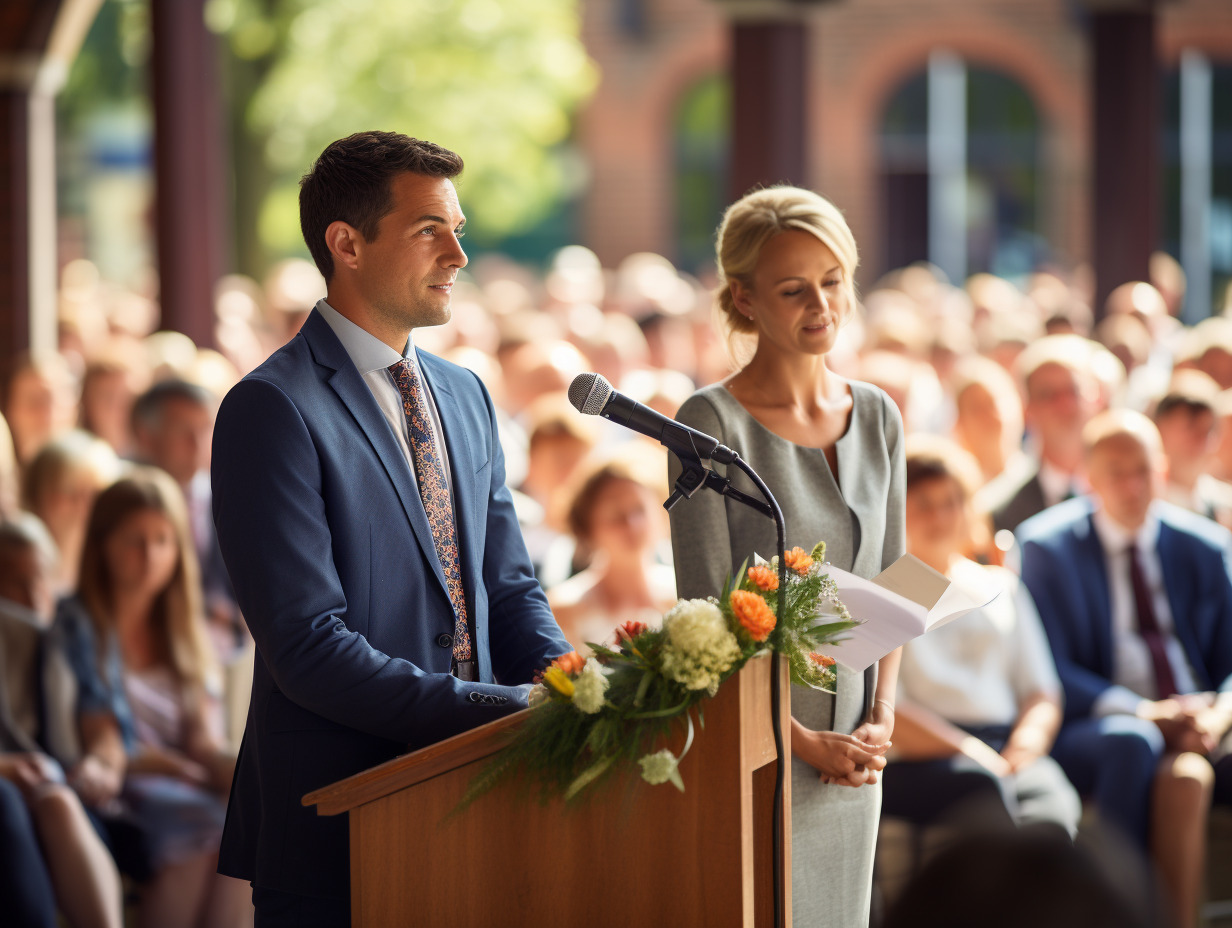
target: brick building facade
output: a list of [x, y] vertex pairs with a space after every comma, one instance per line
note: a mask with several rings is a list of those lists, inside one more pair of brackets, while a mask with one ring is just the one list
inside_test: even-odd
[[[1037, 115], [1038, 186], [1036, 230], [1058, 262], [1074, 264], [1091, 257], [1091, 56], [1088, 21], [1093, 4], [1066, 0], [833, 0], [818, 4], [800, 4], [810, 43], [808, 82], [808, 184], [834, 199], [845, 211], [862, 247], [865, 282], [886, 269], [886, 224], [894, 221], [894, 204], [885, 202], [880, 145], [881, 124], [888, 102], [907, 82], [925, 72], [932, 51], [946, 49], [970, 66], [1003, 75], [1025, 90]], [[731, 29], [727, 5], [713, 0], [588, 0], [583, 5], [583, 38], [602, 75], [599, 88], [579, 118], [578, 140], [592, 173], [581, 216], [583, 238], [609, 265], [633, 251], [653, 250], [677, 258], [674, 137], [678, 106], [693, 86], [726, 70]], [[1157, 70], [1174, 69], [1184, 48], [1198, 49], [1217, 67], [1232, 67], [1232, 5], [1223, 0], [1174, 0], [1157, 8]]]

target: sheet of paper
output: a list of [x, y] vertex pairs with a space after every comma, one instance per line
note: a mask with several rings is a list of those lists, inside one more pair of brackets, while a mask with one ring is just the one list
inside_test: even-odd
[[874, 579], [867, 580], [832, 567], [827, 570], [838, 586], [841, 599], [854, 619], [862, 623], [846, 633], [848, 638], [829, 649], [832, 657], [858, 673], [908, 641], [987, 604], [997, 595], [997, 590], [991, 582], [987, 590], [971, 590], [954, 586], [945, 577], [911, 555], [904, 555]]

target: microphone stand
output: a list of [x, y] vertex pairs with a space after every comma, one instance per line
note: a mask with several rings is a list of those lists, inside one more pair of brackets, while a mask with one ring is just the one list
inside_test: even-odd
[[[777, 620], [772, 637], [780, 634], [781, 624], [786, 612], [786, 534], [784, 518], [780, 507], [770, 490], [752, 467], [734, 452], [728, 466], [735, 466], [749, 477], [764, 498], [764, 503], [731, 486], [730, 479], [719, 475], [705, 466], [689, 438], [682, 435], [682, 441], [665, 441], [682, 466], [682, 472], [663, 508], [669, 511], [682, 499], [691, 498], [699, 489], [706, 487], [774, 519], [776, 528], [778, 563]], [[781, 653], [776, 649], [771, 651], [771, 695], [772, 729], [777, 759], [772, 821], [773, 862], [773, 901], [774, 923], [777, 928], [785, 926], [783, 841], [784, 787], [787, 766], [781, 720]]]

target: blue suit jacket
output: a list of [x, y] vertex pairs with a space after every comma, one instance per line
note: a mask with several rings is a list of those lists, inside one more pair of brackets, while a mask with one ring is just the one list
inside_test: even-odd
[[[1092, 520], [1092, 502], [1087, 498], [1077, 498], [1055, 506], [1024, 522], [1017, 532], [1022, 554], [1022, 578], [1038, 607], [1065, 692], [1067, 720], [1088, 717], [1097, 698], [1112, 685], [1114, 672], [1110, 596], [1103, 549]], [[1157, 548], [1176, 634], [1202, 691], [1232, 689], [1232, 566], [1229, 561], [1232, 535], [1213, 522], [1172, 505], [1156, 503], [1161, 528]]]
[[349, 878], [347, 817], [321, 817], [300, 803], [307, 792], [526, 706], [524, 684], [537, 669], [569, 650], [534, 576], [504, 479], [504, 464], [491, 401], [475, 374], [421, 351], [419, 364], [440, 413], [452, 474], [461, 562], [480, 683], [465, 683], [450, 675], [454, 616], [417, 485], [392, 429], [328, 323], [314, 311], [299, 334], [229, 392], [218, 412], [213, 445], [213, 509], [221, 549], [240, 605], [258, 647], [252, 697], [224, 831], [219, 871], [280, 891], [322, 896], [347, 896]]

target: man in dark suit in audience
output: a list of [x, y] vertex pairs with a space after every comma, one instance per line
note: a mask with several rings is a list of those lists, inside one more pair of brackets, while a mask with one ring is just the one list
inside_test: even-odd
[[1090, 348], [1085, 339], [1070, 334], [1044, 337], [1025, 350], [1018, 360], [1018, 375], [1025, 394], [1024, 421], [1037, 457], [1032, 467], [996, 478], [981, 494], [985, 508], [992, 513], [995, 531], [1013, 531], [1025, 520], [1049, 507], [1084, 491], [1082, 429], [1098, 407], [1099, 397], [1098, 385], [1090, 372]]
[[1023, 579], [1037, 604], [1065, 691], [1065, 721], [1052, 752], [1080, 792], [1092, 796], [1103, 819], [1151, 853], [1182, 910], [1196, 903], [1202, 864], [1204, 825], [1213, 785], [1216, 801], [1232, 801], [1232, 761], [1219, 749], [1232, 724], [1232, 535], [1211, 521], [1159, 500], [1164, 468], [1159, 436], [1152, 422], [1136, 412], [1117, 410], [1093, 418], [1084, 433], [1092, 495], [1065, 502], [1025, 522], [1019, 529]]
[[[258, 650], [250, 711], [237, 766], [220, 857], [220, 872], [253, 882], [258, 926], [349, 925], [349, 861], [346, 817], [321, 817], [300, 803], [304, 794], [384, 761], [524, 708], [534, 673], [569, 650], [532, 571], [508, 489], [493, 403], [476, 374], [414, 348], [412, 330], [449, 321], [451, 288], [467, 259], [459, 241], [465, 220], [451, 179], [462, 171], [462, 159], [442, 147], [394, 133], [364, 132], [329, 145], [302, 181], [299, 208], [306, 243], [329, 288], [297, 335], [231, 391], [219, 410], [213, 448], [214, 514], [224, 559]], [[439, 889], [446, 894], [466, 893], [466, 860], [458, 860], [458, 884]]]

